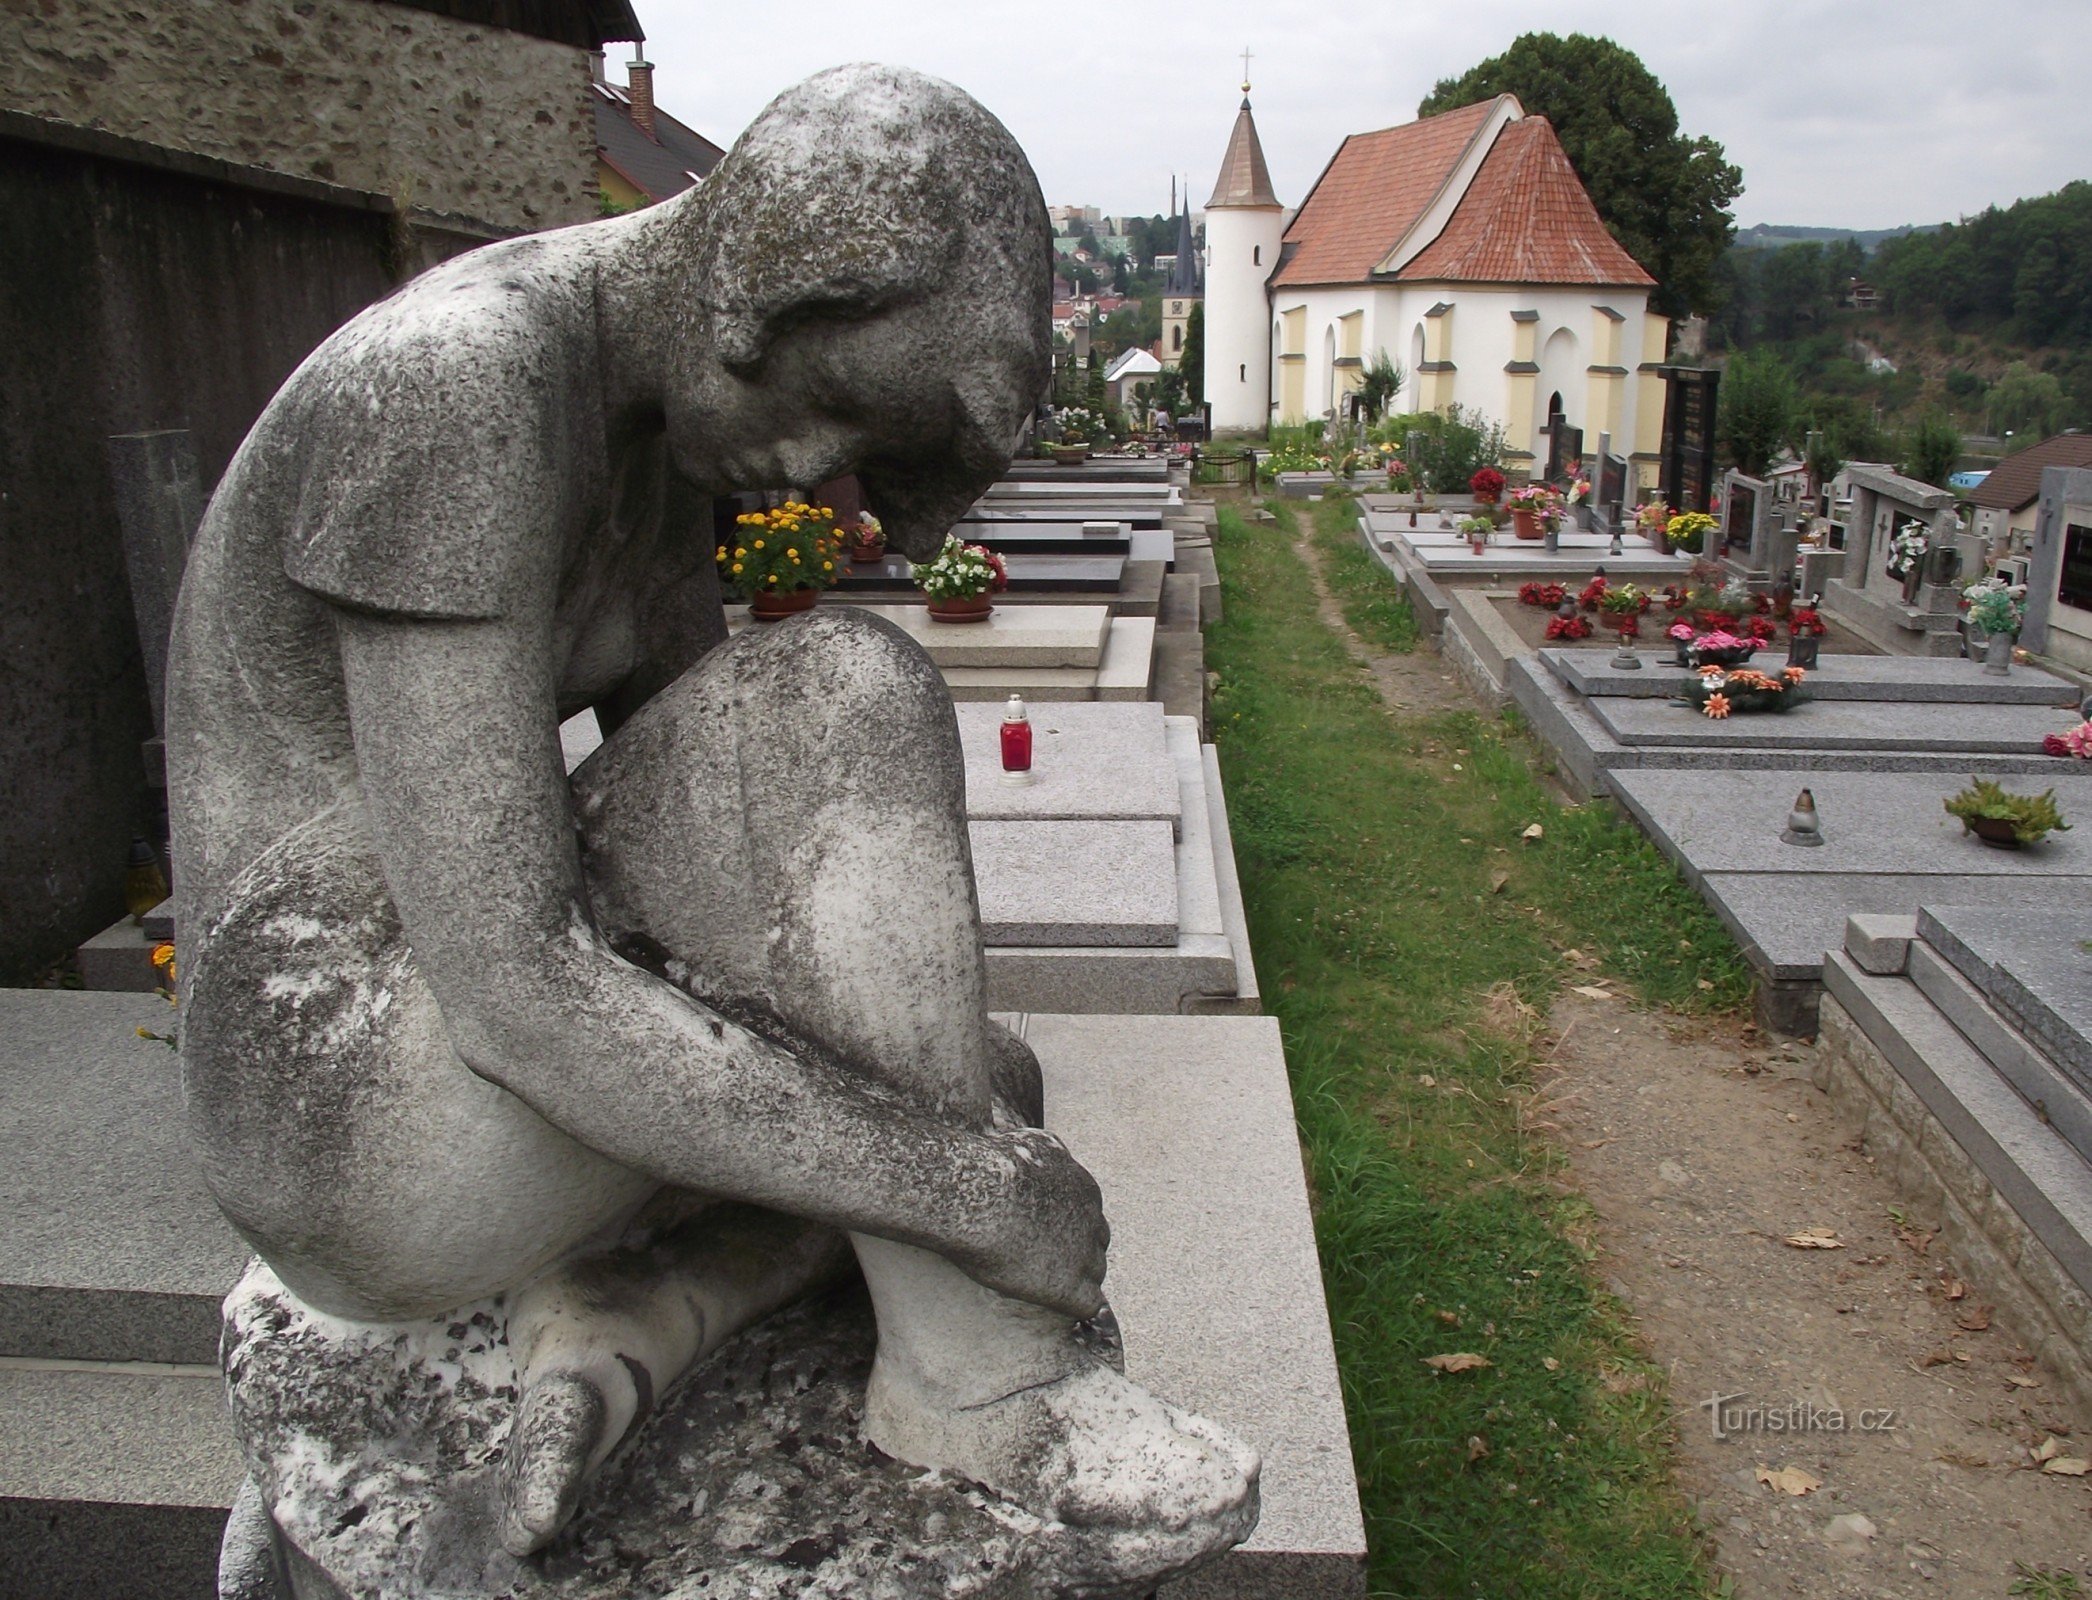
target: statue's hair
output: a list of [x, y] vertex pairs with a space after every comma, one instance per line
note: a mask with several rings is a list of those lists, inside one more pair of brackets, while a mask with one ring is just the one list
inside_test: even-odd
[[824, 71], [780, 95], [764, 109], [684, 208], [705, 303], [692, 309], [709, 318], [715, 349], [731, 369], [753, 370], [780, 334], [817, 318], [866, 318], [947, 288], [968, 296], [968, 316], [986, 320], [973, 330], [1006, 349], [1032, 351], [1042, 380], [1050, 354], [1051, 234], [1039, 185], [1021, 148], [1000, 122], [958, 87], [909, 69], [860, 63]]

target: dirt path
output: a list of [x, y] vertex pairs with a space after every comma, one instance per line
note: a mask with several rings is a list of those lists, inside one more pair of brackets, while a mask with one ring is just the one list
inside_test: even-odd
[[[1899, 1210], [1898, 1196], [1808, 1077], [1809, 1045], [1768, 1041], [1740, 1019], [1690, 1020], [1641, 1011], [1629, 998], [1596, 998], [1569, 991], [1548, 1016], [1516, 1018], [1549, 1063], [1530, 1112], [1534, 1129], [1556, 1140], [1599, 1220], [1589, 1240], [1594, 1273], [1634, 1311], [1642, 1339], [1668, 1375], [1676, 1427], [1675, 1467], [1736, 1597], [2068, 1597], [2092, 1593], [2092, 1478], [2039, 1470], [2031, 1453], [2053, 1437], [2059, 1457], [2092, 1459], [2092, 1425], [2000, 1320], [1933, 1255], [1926, 1223]], [[1309, 539], [1301, 539], [1324, 616], [1400, 715], [1474, 704], [1434, 653], [1381, 658], [1344, 625]], [[1796, 1248], [1787, 1239], [1825, 1229], [1835, 1248]], [[1592, 969], [1581, 986], [1610, 992], [1613, 986]]]
[[1311, 535], [1303, 531], [1296, 544], [1314, 579], [1319, 618], [1342, 640], [1349, 655], [1370, 672], [1380, 696], [1392, 712], [1407, 715], [1423, 715], [1450, 709], [1476, 709], [1478, 704], [1437, 651], [1422, 648], [1405, 655], [1391, 655], [1373, 651], [1350, 629], [1326, 582], [1322, 556]]

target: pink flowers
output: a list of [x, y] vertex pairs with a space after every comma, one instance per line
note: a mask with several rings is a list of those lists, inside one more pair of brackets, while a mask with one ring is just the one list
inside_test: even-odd
[[1707, 651], [1726, 651], [1740, 648], [1751, 642], [1741, 638], [1725, 630], [1717, 630], [1697, 637], [1693, 642], [1696, 649]]
[[2092, 760], [2092, 721], [2088, 721], [2062, 734], [2050, 734], [2043, 738], [2043, 750], [2045, 754], [2061, 757], [2071, 757], [2083, 760]]
[[1692, 643], [1695, 638], [1695, 631], [1689, 623], [1680, 622], [1671, 626], [1666, 632], [1666, 636], [1671, 639], [1683, 643]]

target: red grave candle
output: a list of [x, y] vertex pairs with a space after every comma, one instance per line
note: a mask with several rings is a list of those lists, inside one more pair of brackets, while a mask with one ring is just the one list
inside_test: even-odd
[[1008, 700], [1004, 719], [1000, 728], [1002, 767], [1006, 776], [1018, 775], [1029, 776], [1032, 767], [1033, 731], [1024, 705], [1020, 697], [1013, 694]]

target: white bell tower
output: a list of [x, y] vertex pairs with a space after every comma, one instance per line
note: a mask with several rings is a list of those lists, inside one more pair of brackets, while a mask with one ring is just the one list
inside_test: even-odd
[[1270, 422], [1271, 388], [1270, 304], [1266, 284], [1278, 265], [1285, 213], [1273, 190], [1251, 111], [1246, 52], [1243, 98], [1216, 186], [1206, 206], [1205, 394], [1211, 406], [1214, 433], [1263, 434]]

